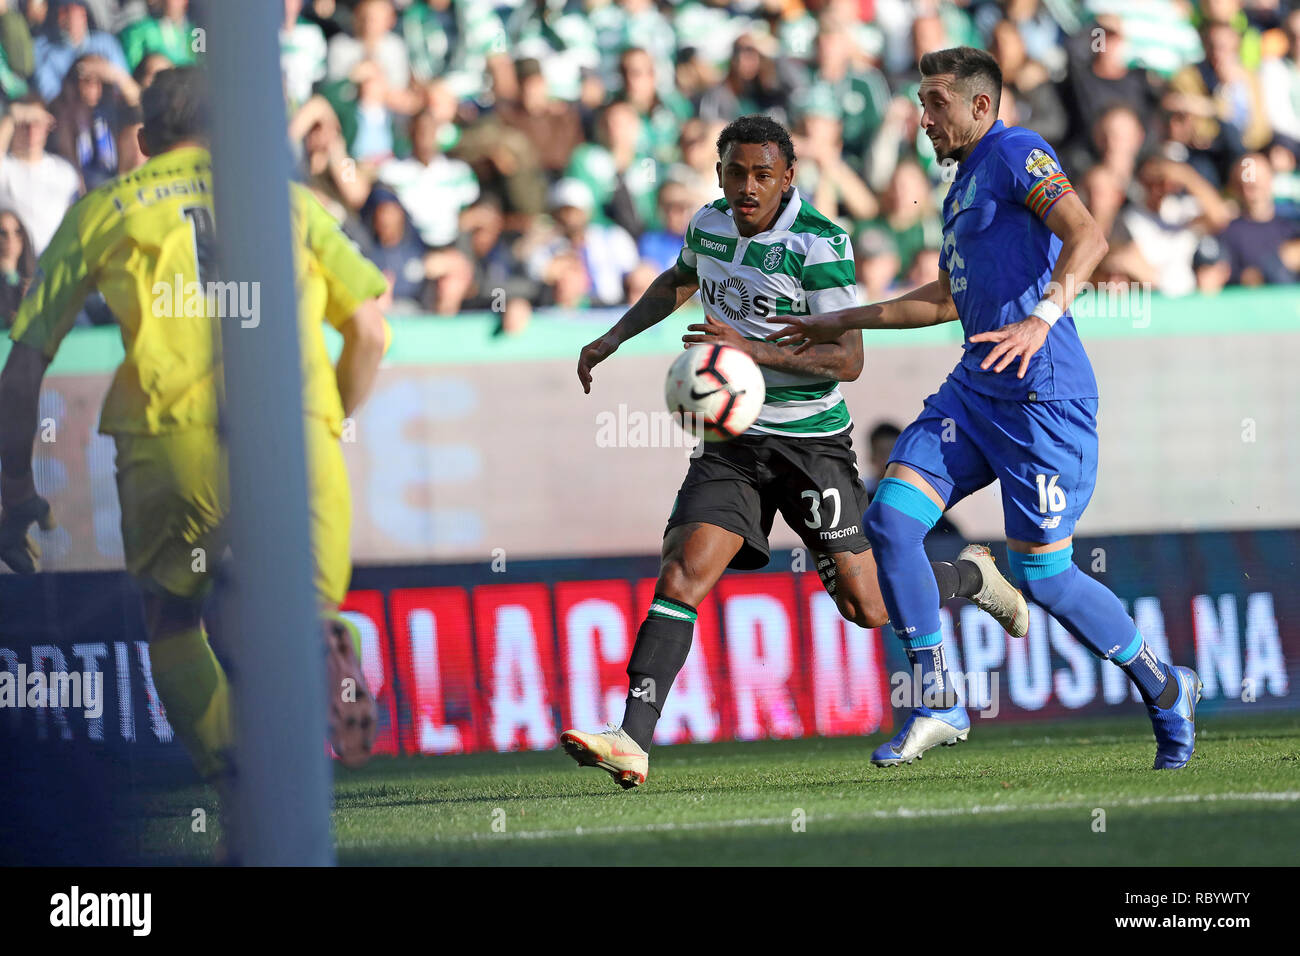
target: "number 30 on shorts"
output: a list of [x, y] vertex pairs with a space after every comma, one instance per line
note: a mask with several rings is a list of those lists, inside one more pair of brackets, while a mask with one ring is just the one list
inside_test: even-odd
[[822, 523], [820, 507], [823, 501], [832, 500], [834, 506], [833, 515], [827, 527], [835, 528], [840, 521], [841, 507], [840, 494], [838, 489], [832, 487], [820, 492], [816, 490], [805, 490], [800, 496], [809, 503], [811, 512], [810, 517], [804, 519], [806, 526], [814, 530], [822, 527]]
[[1036, 475], [1036, 482], [1038, 493], [1038, 511], [1043, 514], [1063, 512], [1067, 507], [1067, 500], [1064, 490], [1057, 485], [1060, 475], [1046, 475], [1041, 473]]

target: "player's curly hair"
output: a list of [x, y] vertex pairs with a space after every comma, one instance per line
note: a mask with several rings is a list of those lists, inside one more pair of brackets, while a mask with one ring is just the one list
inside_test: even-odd
[[141, 109], [146, 143], [151, 155], [157, 155], [178, 143], [188, 140], [206, 140], [208, 136], [209, 104], [206, 85], [199, 69], [191, 66], [161, 70], [141, 96]]
[[738, 118], [727, 125], [720, 134], [717, 140], [717, 151], [720, 159], [724, 156], [727, 148], [733, 143], [754, 144], [775, 143], [788, 166], [792, 166], [796, 160], [794, 147], [788, 131], [778, 122], [764, 114], [750, 114]]

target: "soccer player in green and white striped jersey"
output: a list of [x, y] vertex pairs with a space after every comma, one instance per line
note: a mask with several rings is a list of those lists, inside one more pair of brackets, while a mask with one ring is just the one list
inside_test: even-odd
[[[789, 316], [830, 312], [857, 303], [851, 243], [843, 230], [805, 202], [794, 187], [795, 155], [788, 131], [765, 115], [734, 120], [719, 136], [717, 171], [724, 198], [701, 209], [692, 219], [678, 262], [659, 276], [611, 330], [581, 350], [577, 372], [585, 391], [590, 392], [592, 369], [627, 340], [668, 316], [699, 290], [707, 315], [704, 323], [689, 326], [683, 344], [725, 344], [745, 351], [764, 370], [767, 399], [755, 426], [734, 440], [706, 445], [693, 459], [666, 528], [655, 595], [628, 662], [630, 686], [622, 725], [599, 734], [570, 730], [561, 735], [562, 746], [581, 764], [606, 769], [624, 789], [642, 784], [648, 771], [648, 752], [668, 691], [689, 654], [698, 606], [727, 568], [763, 568], [770, 556], [767, 538], [778, 510], [814, 555], [822, 582], [846, 620], [868, 629], [887, 622], [873, 557], [861, 523], [867, 500], [850, 440], [852, 422], [838, 384], [856, 379], [863, 368], [862, 334], [853, 332], [797, 355], [762, 339], [785, 325]], [[1028, 616], [1022, 596], [999, 575], [987, 548], [970, 547], [956, 563], [936, 562], [933, 566], [942, 602], [958, 596], [971, 599], [1009, 627]]]

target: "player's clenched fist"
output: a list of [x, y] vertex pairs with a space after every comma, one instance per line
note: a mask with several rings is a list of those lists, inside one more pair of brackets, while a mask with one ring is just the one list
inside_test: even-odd
[[43, 498], [35, 495], [14, 506], [4, 508], [0, 513], [0, 560], [18, 574], [33, 574], [39, 571], [40, 547], [28, 531], [34, 522], [43, 530], [53, 530], [55, 524], [49, 503]]
[[788, 347], [794, 346], [795, 354], [800, 354], [815, 345], [836, 342], [848, 328], [843, 311], [790, 319], [785, 327], [768, 335], [767, 340]]
[[592, 380], [591, 372], [594, 367], [614, 353], [620, 343], [608, 333], [587, 345], [581, 350], [577, 368], [577, 374], [585, 392], [589, 394]]

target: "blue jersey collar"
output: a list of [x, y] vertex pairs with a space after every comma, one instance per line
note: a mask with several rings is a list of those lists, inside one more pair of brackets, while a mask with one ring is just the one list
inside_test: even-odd
[[989, 146], [990, 142], [1006, 131], [1007, 127], [999, 120], [995, 120], [990, 129], [986, 132], [966, 159], [959, 164], [959, 168], [963, 170], [970, 168], [981, 158]]

